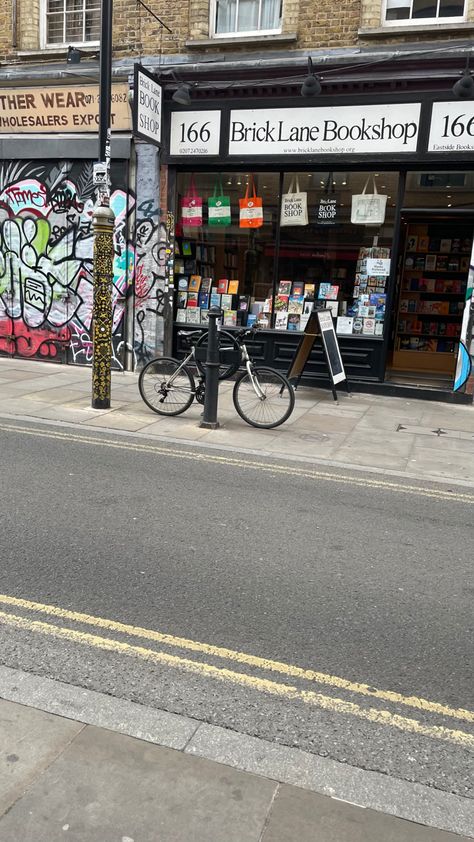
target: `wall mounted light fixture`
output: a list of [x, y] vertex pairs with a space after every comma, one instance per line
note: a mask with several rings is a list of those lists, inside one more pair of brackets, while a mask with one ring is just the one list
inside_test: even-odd
[[314, 74], [311, 57], [308, 57], [308, 73], [303, 82], [301, 89], [301, 95], [304, 97], [311, 97], [319, 95], [321, 93], [322, 89], [320, 78]]
[[452, 92], [456, 99], [470, 99], [474, 98], [474, 80], [469, 65], [469, 58], [468, 56], [465, 68], [461, 74], [461, 78], [453, 85]]

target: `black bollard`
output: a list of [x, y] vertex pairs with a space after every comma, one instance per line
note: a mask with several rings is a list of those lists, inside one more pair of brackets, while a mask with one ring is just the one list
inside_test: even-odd
[[204, 363], [205, 371], [205, 389], [204, 410], [202, 419], [200, 423], [200, 427], [211, 429], [215, 429], [219, 427], [219, 423], [217, 419], [218, 396], [219, 380], [218, 375], [220, 362], [219, 359], [219, 351], [217, 325], [217, 319], [221, 317], [223, 311], [218, 307], [214, 306], [209, 309], [208, 316], [209, 323], [207, 353], [206, 362]]

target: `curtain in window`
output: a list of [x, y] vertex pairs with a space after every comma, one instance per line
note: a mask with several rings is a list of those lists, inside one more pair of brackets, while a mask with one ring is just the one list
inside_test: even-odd
[[232, 32], [236, 31], [236, 9], [237, 7], [236, 0], [218, 0], [217, 5], [216, 28], [216, 32], [220, 34]]
[[260, 27], [261, 29], [266, 30], [276, 29], [280, 26], [281, 8], [281, 0], [262, 0], [261, 20]]

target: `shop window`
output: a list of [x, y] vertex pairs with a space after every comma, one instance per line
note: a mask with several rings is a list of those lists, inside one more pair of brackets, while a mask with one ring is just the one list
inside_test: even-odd
[[[175, 269], [176, 321], [194, 324], [206, 324], [208, 307], [215, 303], [224, 310], [224, 322], [227, 326], [256, 324], [265, 329], [300, 332], [304, 330], [313, 309], [326, 307], [332, 310], [338, 333], [382, 338], [384, 332], [386, 299], [392, 254], [392, 241], [399, 173], [369, 172], [306, 172], [267, 173], [179, 174]], [[246, 216], [249, 201], [260, 218], [255, 228]]]
[[474, 171], [438, 172], [421, 171], [423, 172], [411, 172], [407, 174], [404, 206], [408, 208], [433, 209], [440, 210], [444, 209], [452, 211], [459, 210], [468, 210], [474, 208]]
[[240, 36], [258, 33], [261, 34], [279, 32], [281, 27], [281, 0], [215, 0], [211, 4], [211, 31], [216, 37], [233, 35]]
[[208, 307], [215, 305], [222, 307], [224, 324], [230, 326], [251, 324], [259, 320], [263, 327], [271, 327], [270, 313], [274, 287], [273, 273], [277, 222], [279, 206], [279, 173], [253, 173], [249, 171], [241, 173], [203, 174], [179, 174], [177, 188], [177, 218], [175, 248], [175, 285], [177, 292], [176, 321], [191, 324], [206, 324]]
[[436, 23], [438, 20], [443, 23], [450, 22], [458, 22], [464, 19], [465, 11], [465, 0], [385, 0], [384, 23], [388, 25], [398, 25], [405, 23], [423, 24]]
[[101, 4], [100, 0], [45, 0], [43, 20], [44, 24], [44, 40], [46, 45], [98, 42], [100, 37], [100, 12]]

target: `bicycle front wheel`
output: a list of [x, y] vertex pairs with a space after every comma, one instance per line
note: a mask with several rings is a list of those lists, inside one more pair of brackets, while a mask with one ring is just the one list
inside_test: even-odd
[[249, 424], [255, 427], [268, 429], [279, 426], [289, 418], [294, 408], [295, 400], [293, 388], [285, 376], [273, 369], [253, 366], [251, 371], [256, 385], [246, 370], [236, 382], [233, 391], [234, 406], [241, 418]]
[[185, 412], [193, 402], [195, 390], [195, 382], [192, 374], [185, 366], [178, 372], [181, 363], [176, 359], [163, 357], [151, 360], [141, 371], [138, 383], [140, 395], [149, 408], [160, 415], [175, 416]]

